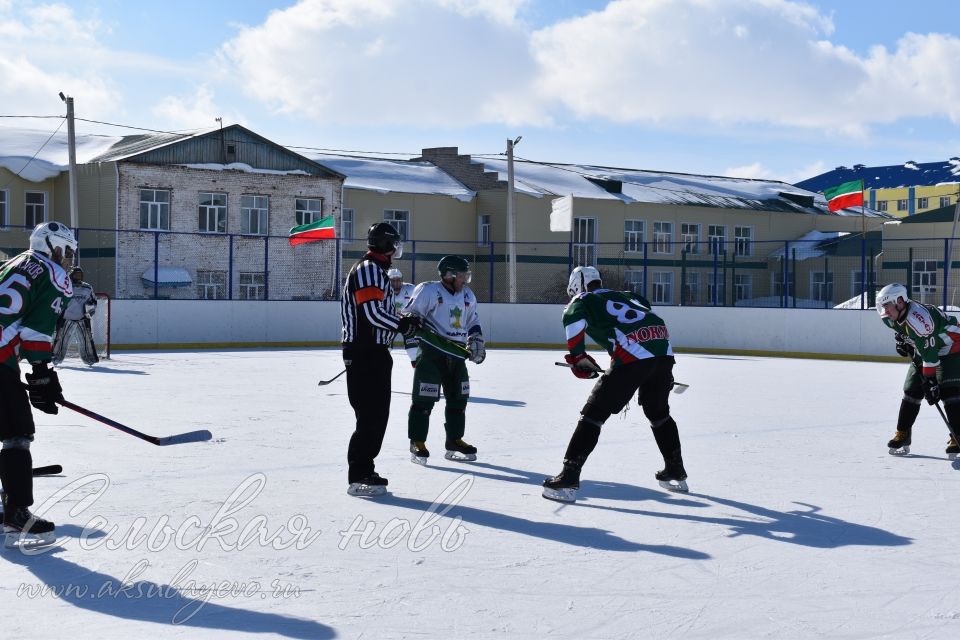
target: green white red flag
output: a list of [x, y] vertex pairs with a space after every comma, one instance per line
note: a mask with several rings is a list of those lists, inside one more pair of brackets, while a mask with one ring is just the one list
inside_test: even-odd
[[288, 239], [291, 246], [322, 240], [335, 238], [335, 225], [333, 216], [328, 216], [313, 222], [291, 228]]
[[861, 180], [847, 182], [824, 190], [824, 195], [827, 200], [829, 211], [835, 211], [845, 208], [863, 205], [863, 184]]

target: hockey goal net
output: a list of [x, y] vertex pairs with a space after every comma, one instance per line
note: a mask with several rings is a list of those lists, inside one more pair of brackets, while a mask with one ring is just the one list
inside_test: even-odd
[[[96, 312], [90, 320], [93, 339], [100, 359], [110, 359], [111, 347], [111, 296], [104, 292], [96, 292], [97, 304]], [[80, 358], [79, 342], [74, 338], [66, 349], [65, 356], [69, 358]]]

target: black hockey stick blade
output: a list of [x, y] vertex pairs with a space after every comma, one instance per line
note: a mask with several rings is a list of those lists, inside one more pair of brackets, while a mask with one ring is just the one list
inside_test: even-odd
[[32, 475], [37, 476], [54, 475], [62, 473], [63, 470], [61, 465], [48, 465], [46, 466], [34, 467], [32, 470]]
[[330, 384], [346, 372], [346, 369], [345, 369], [332, 378], [328, 380], [322, 380], [318, 382], [318, 386], [324, 386]]
[[[691, 385], [683, 383], [674, 381], [673, 384], [673, 393], [680, 394], [684, 393], [689, 387]], [[554, 365], [569, 368], [573, 368], [573, 365], [565, 362], [555, 362]]]
[[212, 433], [206, 430], [195, 431], [166, 437], [157, 437], [146, 434], [61, 398], [57, 403], [65, 407], [82, 414], [90, 418], [128, 434], [146, 441], [158, 446], [165, 446], [193, 442], [207, 441], [212, 439]]

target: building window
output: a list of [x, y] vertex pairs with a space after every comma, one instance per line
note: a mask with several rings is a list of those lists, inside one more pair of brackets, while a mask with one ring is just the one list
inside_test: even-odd
[[950, 206], [951, 202], [950, 196], [940, 196], [939, 199], [939, 206], [942, 207]]
[[699, 304], [700, 286], [700, 272], [687, 272], [684, 277], [682, 301], [681, 304], [686, 305], [695, 305]]
[[491, 215], [487, 214], [482, 214], [478, 216], [478, 232], [477, 234], [478, 244], [482, 246], [489, 246], [491, 241]]
[[715, 306], [721, 306], [725, 305], [725, 282], [723, 272], [714, 274], [710, 273], [708, 277], [707, 288], [707, 304]]
[[42, 222], [46, 221], [46, 192], [31, 192], [29, 191], [25, 193], [25, 224], [29, 227], [33, 227]]
[[668, 222], [653, 222], [653, 253], [666, 254], [673, 252], [672, 239], [672, 223]]
[[350, 208], [342, 208], [341, 223], [341, 236], [344, 242], [351, 242], [354, 238], [354, 209]]
[[752, 248], [753, 232], [752, 227], [746, 227], [736, 226], [734, 229], [735, 251], [735, 256], [752, 256]]
[[198, 299], [217, 300], [226, 298], [226, 271], [202, 270], [197, 271], [196, 285], [197, 295]]
[[268, 232], [268, 222], [269, 196], [245, 195], [241, 197], [241, 226], [240, 233], [250, 235], [266, 235]]
[[9, 190], [0, 190], [0, 228], [8, 226], [9, 222]]
[[833, 274], [820, 271], [812, 271], [810, 274], [810, 298], [813, 300], [826, 302], [832, 300], [833, 296]]
[[596, 266], [596, 256], [597, 224], [596, 218], [587, 218], [579, 217], [573, 219], [573, 260], [574, 266]]
[[921, 197], [917, 199], [917, 209], [927, 209], [929, 206], [929, 198], [925, 197]]
[[879, 211], [884, 212], [888, 210], [888, 201], [884, 200], [879, 200], [875, 202], [876, 206], [876, 210]]
[[908, 211], [908, 199], [897, 199], [897, 211]]
[[752, 286], [752, 274], [736, 274], [734, 281], [734, 290], [735, 302], [737, 302], [751, 299], [753, 297]]
[[320, 219], [322, 210], [322, 200], [317, 198], [297, 198], [295, 201], [295, 211], [296, 225], [308, 224]]
[[398, 232], [402, 241], [407, 241], [410, 237], [410, 214], [408, 210], [385, 210], [383, 220], [393, 226]]
[[652, 282], [652, 302], [655, 304], [672, 304], [673, 271], [654, 271]]
[[226, 233], [227, 213], [227, 194], [223, 193], [201, 192], [199, 195], [199, 229], [202, 232], [221, 233]]
[[640, 220], [626, 220], [624, 228], [624, 252], [634, 252], [639, 253], [643, 251], [644, 237], [644, 221]]
[[140, 229], [170, 230], [170, 192], [166, 190], [140, 189]]
[[241, 272], [239, 275], [239, 300], [263, 300], [265, 295], [265, 274], [262, 272]]
[[725, 242], [726, 244], [726, 230], [725, 226], [719, 225], [708, 225], [708, 241], [711, 255], [718, 255], [726, 251]]
[[644, 287], [643, 277], [644, 273], [643, 270], [626, 270], [624, 273], [624, 285], [625, 289], [637, 294], [643, 295]]
[[700, 252], [699, 242], [700, 238], [700, 224], [681, 223], [681, 228], [680, 241], [684, 252], [696, 254]]
[[937, 278], [938, 272], [936, 260], [914, 260], [912, 271], [912, 293], [914, 297], [919, 297], [919, 301], [923, 303], [931, 303], [936, 302], [937, 284]]

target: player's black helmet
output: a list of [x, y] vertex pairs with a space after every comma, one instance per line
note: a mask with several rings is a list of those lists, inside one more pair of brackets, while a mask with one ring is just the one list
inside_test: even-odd
[[467, 260], [459, 256], [453, 255], [449, 255], [442, 258], [438, 264], [438, 271], [441, 279], [449, 275], [464, 274], [466, 278], [465, 282], [469, 283], [471, 279], [471, 272], [469, 264]]
[[394, 227], [388, 223], [384, 222], [372, 224], [368, 231], [368, 248], [377, 253], [385, 254], [391, 251], [396, 251], [393, 257], [398, 259], [402, 254], [402, 245], [400, 235]]
[[75, 274], [79, 274], [81, 277], [85, 274], [84, 273], [83, 269], [79, 266], [75, 266], [70, 270], [69, 275], [72, 276]]

